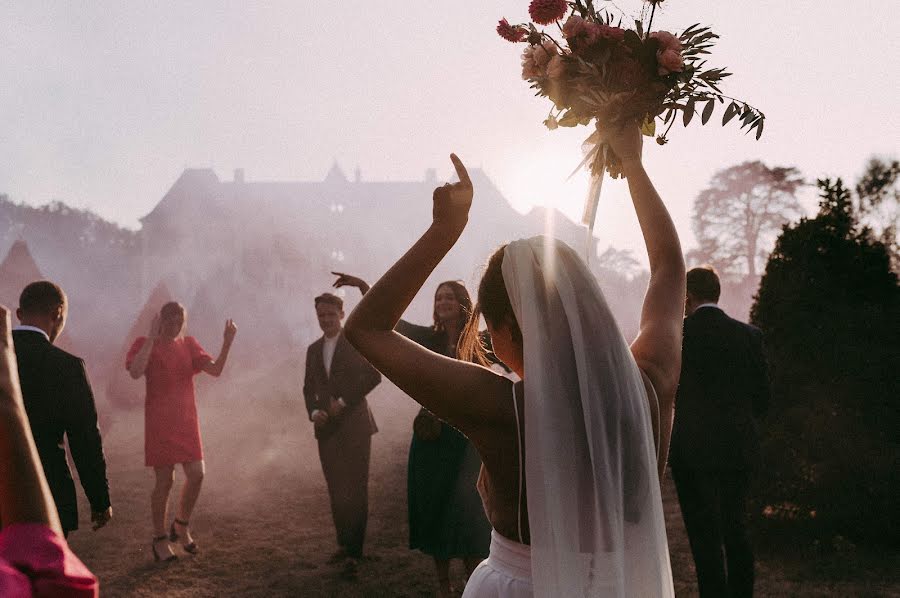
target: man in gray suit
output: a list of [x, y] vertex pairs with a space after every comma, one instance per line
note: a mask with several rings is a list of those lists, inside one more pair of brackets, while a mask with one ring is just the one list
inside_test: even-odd
[[354, 561], [362, 557], [367, 522], [368, 504], [367, 488], [372, 434], [378, 431], [365, 397], [381, 382], [381, 374], [362, 357], [343, 336], [342, 323], [344, 316], [342, 299], [329, 292], [315, 298], [317, 318], [324, 335], [309, 346], [307, 353], [303, 393], [309, 417], [314, 424], [323, 472], [327, 483], [339, 549], [330, 559], [332, 563], [347, 559]]

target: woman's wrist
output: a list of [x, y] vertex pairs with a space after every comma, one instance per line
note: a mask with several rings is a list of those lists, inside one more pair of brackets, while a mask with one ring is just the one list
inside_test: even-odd
[[627, 179], [630, 173], [637, 173], [643, 171], [644, 168], [640, 157], [629, 157], [621, 160], [621, 170]]
[[433, 221], [429, 229], [438, 239], [449, 244], [448, 250], [452, 247], [459, 238], [464, 230], [467, 223], [467, 219], [461, 222]]

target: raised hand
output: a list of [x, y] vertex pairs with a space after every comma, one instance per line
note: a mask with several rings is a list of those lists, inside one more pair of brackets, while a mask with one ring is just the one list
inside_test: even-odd
[[621, 163], [641, 161], [642, 151], [643, 136], [637, 125], [632, 124], [628, 124], [617, 128], [612, 128], [603, 131], [602, 140], [609, 145]]
[[230, 344], [232, 343], [236, 334], [237, 330], [237, 326], [231, 318], [226, 321], [224, 332], [224, 339], [225, 343]]
[[92, 529], [95, 531], [103, 527], [111, 520], [112, 516], [112, 508], [110, 505], [106, 510], [97, 512], [92, 512], [91, 517], [91, 521], [93, 522]]
[[367, 293], [370, 287], [365, 281], [358, 277], [348, 274], [332, 271], [331, 273], [339, 278], [333, 283], [333, 288], [340, 288], [346, 286], [350, 286], [358, 288], [363, 295]]
[[326, 424], [329, 420], [329, 416], [327, 412], [321, 410], [317, 410], [313, 413], [312, 418], [313, 422], [316, 427], [320, 428]]
[[474, 193], [472, 182], [465, 167], [461, 161], [454, 153], [450, 157], [459, 178], [459, 182], [451, 184], [446, 184], [435, 189], [433, 196], [433, 221], [435, 225], [446, 226], [459, 232], [464, 228], [467, 222], [469, 210], [471, 206]]
[[148, 338], [152, 340], [157, 338], [160, 336], [162, 327], [162, 321], [160, 315], [156, 314], [153, 318], [151, 323], [150, 330], [148, 334]]

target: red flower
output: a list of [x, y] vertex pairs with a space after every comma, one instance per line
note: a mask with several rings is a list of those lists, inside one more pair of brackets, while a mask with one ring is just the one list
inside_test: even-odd
[[529, 14], [534, 22], [543, 25], [548, 25], [563, 18], [569, 9], [566, 0], [532, 0], [529, 6]]
[[511, 26], [505, 18], [500, 20], [496, 29], [497, 33], [503, 38], [511, 42], [521, 42], [527, 34], [527, 30], [520, 26]]

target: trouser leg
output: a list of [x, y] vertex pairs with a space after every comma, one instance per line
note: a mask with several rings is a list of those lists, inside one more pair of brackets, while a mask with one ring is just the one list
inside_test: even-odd
[[720, 489], [721, 499], [720, 503], [722, 532], [727, 564], [727, 578], [732, 598], [748, 598], [752, 596], [754, 583], [754, 558], [746, 526], [746, 498], [748, 486], [748, 475], [739, 471], [723, 476]]
[[681, 508], [683, 518], [696, 568], [699, 594], [701, 598], [722, 598], [728, 596], [721, 528], [719, 523], [718, 490], [716, 482], [708, 473], [682, 467], [673, 467], [672, 472]]
[[332, 514], [335, 526], [338, 544], [352, 556], [361, 557], [367, 524], [368, 508], [368, 478], [371, 448], [371, 436], [367, 433], [360, 439], [334, 438], [320, 444], [320, 456], [329, 492]]

